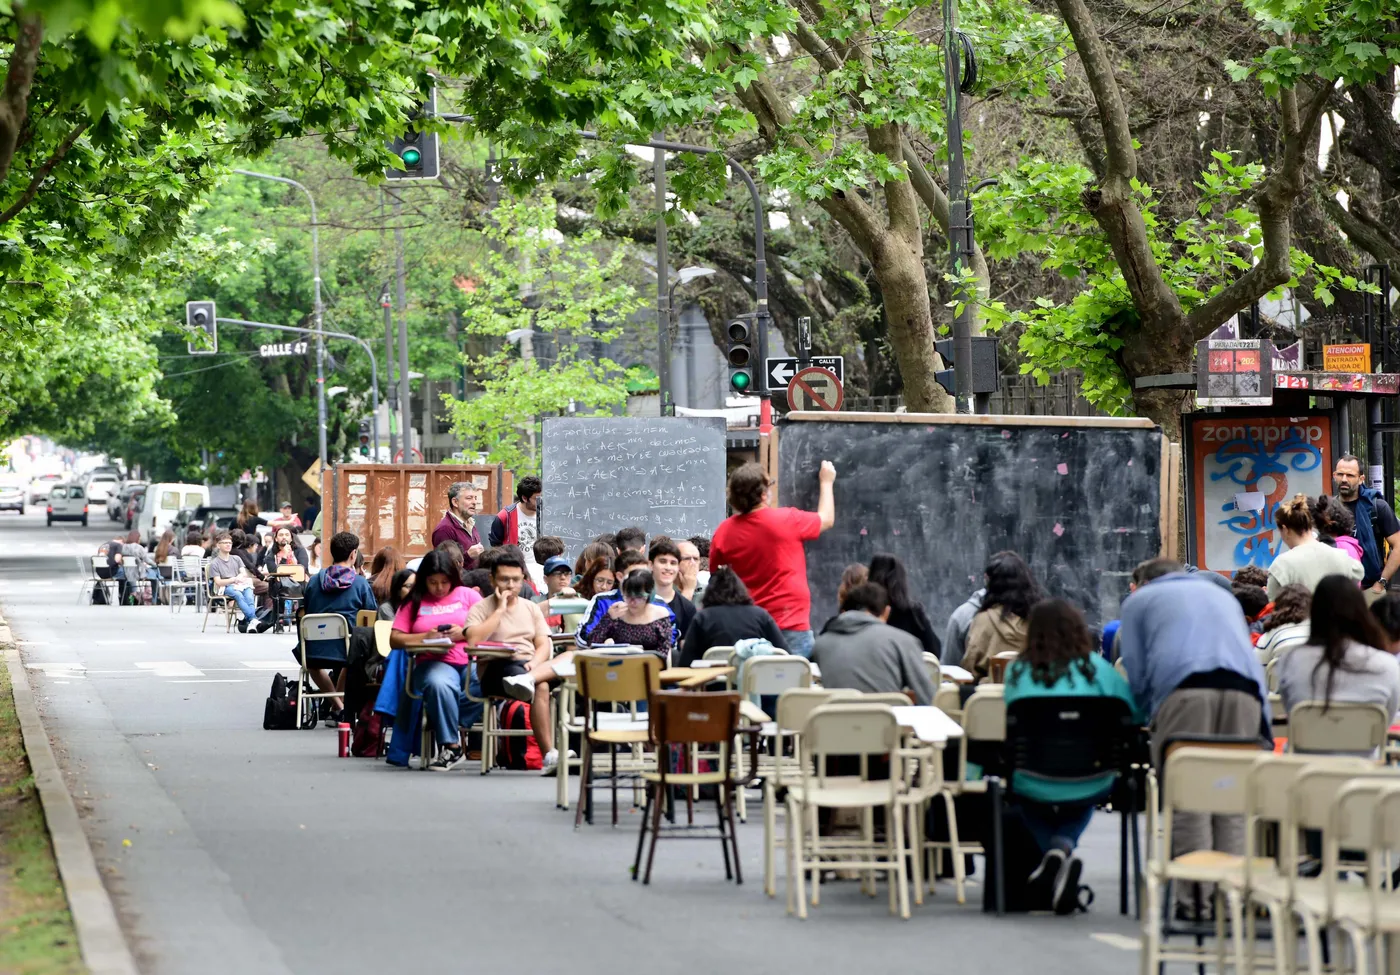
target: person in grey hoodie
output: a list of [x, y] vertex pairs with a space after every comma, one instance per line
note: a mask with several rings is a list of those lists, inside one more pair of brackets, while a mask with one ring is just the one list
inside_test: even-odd
[[883, 587], [873, 583], [864, 583], [849, 590], [841, 604], [841, 612], [815, 641], [811, 659], [821, 670], [823, 688], [851, 688], [865, 693], [910, 692], [916, 705], [930, 705], [936, 690], [924, 664], [922, 645], [915, 637], [886, 623], [890, 610], [888, 596]]
[[986, 591], [985, 587], [976, 591], [962, 604], [954, 610], [949, 619], [943, 640], [940, 658], [943, 665], [961, 666], [966, 647], [966, 640], [973, 618], [981, 609]]

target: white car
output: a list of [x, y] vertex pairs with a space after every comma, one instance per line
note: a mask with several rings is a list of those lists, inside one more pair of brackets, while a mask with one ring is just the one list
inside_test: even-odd
[[75, 483], [60, 483], [52, 487], [47, 504], [47, 525], [51, 526], [56, 521], [79, 521], [85, 528], [88, 524], [88, 500], [82, 485]]
[[42, 504], [49, 498], [51, 490], [56, 484], [64, 480], [63, 475], [59, 474], [44, 474], [33, 479], [30, 483], [28, 489], [28, 502], [35, 504]]
[[25, 513], [27, 497], [27, 487], [24, 483], [12, 481], [0, 483], [0, 511], [7, 510], [17, 511], [21, 515]]
[[88, 500], [92, 503], [105, 503], [110, 494], [115, 493], [119, 487], [119, 480], [117, 476], [105, 473], [94, 474], [86, 483], [85, 488]]

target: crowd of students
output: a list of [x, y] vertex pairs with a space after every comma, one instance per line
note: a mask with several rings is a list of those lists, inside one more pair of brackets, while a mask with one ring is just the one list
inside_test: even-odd
[[[382, 665], [367, 627], [354, 631], [348, 655], [343, 645], [307, 648], [314, 682], [331, 697], [329, 721], [374, 710], [399, 719], [390, 761], [405, 762], [413, 733], [396, 694], [420, 695], [438, 746], [429, 767], [446, 772], [465, 762], [484, 696], [528, 701], [545, 774], [555, 774], [565, 742], [553, 742], [549, 695], [572, 652], [613, 644], [635, 645], [677, 667], [693, 663], [714, 646], [772, 648], [813, 659], [825, 687], [904, 693], [916, 704], [931, 704], [936, 693], [925, 655], [965, 668], [978, 684], [991, 681], [994, 661], [1010, 659], [1001, 689], [1006, 704], [1045, 695], [1119, 698], [1149, 731], [1156, 763], [1170, 739], [1198, 734], [1270, 741], [1274, 726], [1268, 694], [1276, 689], [1286, 711], [1301, 701], [1365, 701], [1380, 704], [1393, 719], [1400, 708], [1400, 595], [1386, 592], [1394, 554], [1373, 496], [1365, 515], [1377, 528], [1360, 541], [1345, 495], [1346, 458], [1338, 466], [1339, 497], [1291, 497], [1273, 513], [1285, 545], [1269, 569], [1243, 568], [1231, 578], [1159, 558], [1137, 565], [1119, 618], [1093, 633], [1079, 607], [1047, 595], [1030, 566], [1014, 551], [997, 552], [985, 563], [982, 584], [944, 620], [934, 621], [912, 590], [906, 566], [893, 554], [876, 553], [867, 565], [847, 565], [840, 580], [837, 615], [813, 630], [805, 545], [836, 523], [833, 465], [821, 464], [816, 512], [770, 506], [770, 479], [756, 463], [738, 468], [728, 480], [729, 517], [707, 538], [651, 537], [633, 526], [598, 535], [571, 554], [561, 538], [540, 535], [534, 521], [544, 486], [535, 477], [520, 480], [515, 503], [484, 529], [477, 525], [476, 491], [454, 483], [430, 553], [408, 564], [392, 547], [379, 550], [366, 566], [355, 535], [343, 531], [330, 539], [328, 564], [305, 584], [305, 612], [341, 612], [352, 626], [363, 608], [392, 621], [391, 647], [441, 647], [441, 653], [419, 653], [409, 688], [390, 662], [377, 702], [354, 697]], [[1046, 907], [1068, 914], [1081, 906], [1076, 842], [1115, 782], [1106, 775], [1072, 785], [1013, 780], [1011, 792], [1041, 858], [1025, 879]], [[241, 529], [190, 542], [186, 550], [212, 543], [214, 583], [236, 600], [248, 632], [258, 631], [260, 608], [275, 599], [266, 576], [281, 563], [318, 567], [292, 533], [278, 528], [264, 549]], [[1173, 821], [1173, 850], [1241, 850], [1240, 825], [1231, 819], [1179, 816]], [[473, 665], [466, 648], [497, 645], [511, 656]], [[569, 646], [556, 655], [555, 636], [567, 633]]]

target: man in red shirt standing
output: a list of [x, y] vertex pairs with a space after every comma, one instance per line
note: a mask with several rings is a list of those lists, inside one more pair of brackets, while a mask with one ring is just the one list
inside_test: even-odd
[[819, 472], [820, 490], [816, 513], [794, 508], [768, 507], [769, 478], [758, 463], [747, 463], [733, 473], [728, 482], [728, 499], [734, 514], [723, 522], [715, 532], [711, 542], [709, 561], [712, 569], [728, 564], [746, 585], [756, 604], [768, 611], [782, 631], [790, 652], [808, 658], [814, 641], [810, 619], [810, 597], [803, 541], [814, 540], [834, 524], [835, 512], [833, 486], [837, 471], [829, 461], [823, 461]]

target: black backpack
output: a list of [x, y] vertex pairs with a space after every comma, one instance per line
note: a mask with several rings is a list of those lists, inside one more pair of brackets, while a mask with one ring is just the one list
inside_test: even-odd
[[263, 726], [265, 730], [292, 730], [296, 728], [297, 699], [295, 695], [295, 685], [278, 672], [273, 679], [269, 695], [266, 699]]

